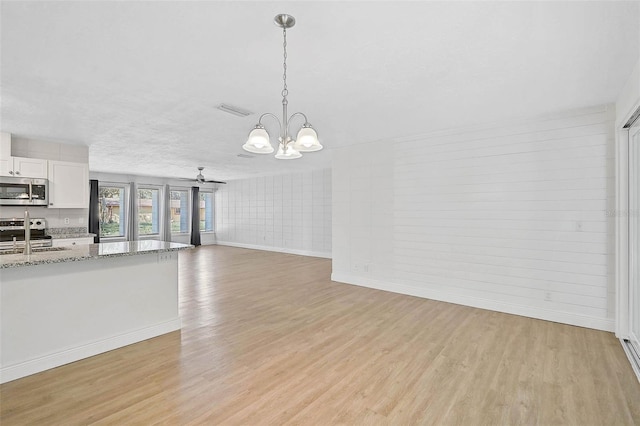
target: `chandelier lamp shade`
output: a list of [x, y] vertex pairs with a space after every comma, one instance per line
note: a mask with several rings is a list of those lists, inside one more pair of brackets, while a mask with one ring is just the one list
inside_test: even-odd
[[[294, 159], [302, 157], [302, 152], [312, 152], [321, 150], [323, 146], [319, 142], [317, 133], [307, 119], [305, 114], [297, 112], [288, 117], [288, 109], [287, 66], [287, 29], [295, 26], [295, 18], [287, 14], [279, 14], [273, 19], [276, 25], [283, 29], [283, 49], [284, 53], [283, 70], [283, 83], [282, 98], [283, 117], [282, 122], [275, 114], [267, 113], [261, 115], [258, 122], [249, 134], [247, 141], [242, 148], [249, 152], [259, 154], [269, 154], [274, 152], [274, 148], [271, 143], [269, 134], [262, 123], [264, 117], [269, 117], [275, 119], [279, 125], [278, 149], [275, 156], [278, 159]], [[298, 132], [295, 140], [290, 137], [290, 123], [295, 117], [300, 117], [305, 120]]]

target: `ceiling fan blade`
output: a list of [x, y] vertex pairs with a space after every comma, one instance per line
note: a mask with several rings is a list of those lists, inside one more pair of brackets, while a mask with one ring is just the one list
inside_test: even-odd
[[226, 184], [227, 182], [222, 181], [210, 180], [206, 180], [206, 179], [201, 181], [197, 179], [189, 178], [176, 178], [179, 180], [189, 181], [202, 184], [203, 183], [209, 183]]

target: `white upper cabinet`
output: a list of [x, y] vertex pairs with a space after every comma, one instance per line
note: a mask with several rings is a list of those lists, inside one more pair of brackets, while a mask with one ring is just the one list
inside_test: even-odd
[[22, 157], [13, 157], [13, 175], [9, 170], [10, 176], [20, 177], [41, 178], [48, 178], [47, 167], [48, 161], [43, 159], [28, 158]]
[[89, 168], [87, 163], [78, 163], [50, 160], [48, 169], [49, 189], [49, 207], [56, 208], [88, 208], [89, 204]]
[[47, 160], [43, 159], [16, 157], [11, 156], [11, 134], [4, 132], [0, 132], [0, 176], [20, 177], [43, 178], [47, 178]]
[[13, 167], [13, 160], [11, 156], [11, 134], [4, 132], [0, 132], [0, 176], [11, 176], [9, 172]]

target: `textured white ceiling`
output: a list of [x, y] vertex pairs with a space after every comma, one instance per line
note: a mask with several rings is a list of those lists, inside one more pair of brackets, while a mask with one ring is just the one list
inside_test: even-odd
[[[21, 136], [90, 146], [90, 169], [96, 171], [176, 177], [194, 177], [196, 166], [205, 166], [206, 178], [227, 179], [328, 166], [333, 147], [413, 135], [441, 129], [614, 102], [640, 53], [640, 15], [638, 2], [117, 2], [2, 2], [1, 8], [1, 98], [2, 130]], [[246, 136], [263, 111], [281, 115], [282, 33], [271, 21], [278, 12], [295, 15], [298, 24], [288, 32], [290, 112], [303, 111], [318, 130], [325, 150], [285, 163], [268, 156], [239, 159]], [[221, 103], [229, 103], [256, 113], [241, 119], [215, 109]], [[272, 135], [277, 134], [277, 124], [265, 122]]]

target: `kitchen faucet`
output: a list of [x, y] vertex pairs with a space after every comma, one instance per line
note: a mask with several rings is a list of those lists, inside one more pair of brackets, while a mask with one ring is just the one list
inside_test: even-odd
[[25, 255], [31, 255], [32, 253], [31, 240], [30, 242], [31, 236], [31, 222], [28, 210], [25, 210], [24, 219], [24, 231], [25, 236], [24, 237], [25, 245], [23, 253]]

